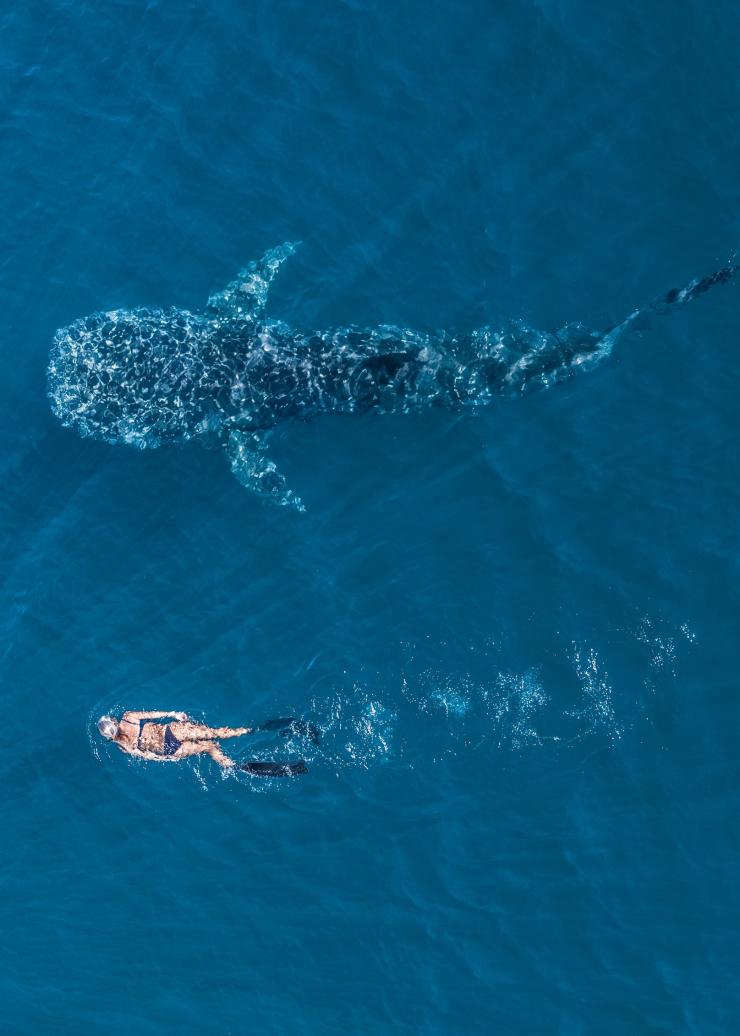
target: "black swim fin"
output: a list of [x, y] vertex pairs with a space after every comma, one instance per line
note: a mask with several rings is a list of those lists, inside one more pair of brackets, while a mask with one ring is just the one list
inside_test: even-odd
[[293, 717], [271, 719], [253, 729], [257, 731], [278, 731], [283, 736], [287, 737], [293, 735], [310, 739], [314, 744], [319, 744], [321, 732], [317, 726], [309, 722]]
[[295, 775], [309, 772], [304, 760], [300, 760], [295, 763], [281, 763], [270, 761], [259, 761], [255, 760], [239, 764], [237, 768], [254, 776], [273, 777], [293, 776]]

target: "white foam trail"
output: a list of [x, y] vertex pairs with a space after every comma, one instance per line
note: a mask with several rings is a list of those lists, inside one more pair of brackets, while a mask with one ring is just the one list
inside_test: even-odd
[[603, 732], [614, 742], [622, 737], [623, 730], [617, 719], [613, 699], [613, 689], [597, 653], [593, 648], [581, 648], [574, 642], [573, 647], [572, 661], [581, 686], [582, 705], [566, 714], [585, 722], [587, 726], [585, 733]]

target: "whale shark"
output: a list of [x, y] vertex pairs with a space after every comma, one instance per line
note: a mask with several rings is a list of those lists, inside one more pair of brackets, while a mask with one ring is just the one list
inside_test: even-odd
[[672, 289], [604, 331], [595, 331], [573, 322], [554, 332], [537, 331], [516, 320], [503, 328], [485, 326], [464, 334], [446, 332], [427, 333], [389, 325], [366, 328], [351, 326], [322, 331], [297, 330], [264, 315], [269, 288], [282, 263], [296, 250], [296, 243], [287, 242], [247, 265], [224, 289], [211, 295], [204, 310], [137, 308], [94, 313], [55, 332], [48, 368], [48, 393], [53, 411], [62, 423], [84, 436], [145, 449], [197, 440], [222, 448], [239, 483], [282, 505], [305, 509], [301, 499], [290, 489], [269, 453], [268, 433], [276, 424], [291, 419], [306, 421], [319, 414], [386, 413], [405, 412], [433, 406], [475, 410], [497, 397], [516, 395], [553, 385], [581, 370], [588, 370], [609, 356], [617, 339], [644, 314], [687, 302], [734, 275], [739, 265], [728, 265], [679, 289]]

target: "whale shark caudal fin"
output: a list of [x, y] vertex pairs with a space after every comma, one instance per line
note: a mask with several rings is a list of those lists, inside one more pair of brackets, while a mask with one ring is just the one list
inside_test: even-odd
[[606, 330], [603, 334], [605, 340], [619, 334], [633, 323], [636, 319], [648, 317], [652, 314], [661, 314], [667, 312], [669, 307], [676, 306], [682, 306], [711, 289], [714, 285], [727, 283], [735, 276], [740, 268], [740, 264], [732, 264], [721, 268], [702, 278], [696, 278], [684, 287], [680, 289], [674, 288], [662, 294], [647, 304], [635, 310], [623, 321]]
[[690, 301], [707, 291], [716, 284], [724, 284], [731, 280], [740, 268], [740, 264], [732, 264], [724, 267], [702, 278], [697, 278], [681, 289], [672, 289], [659, 297], [651, 303], [649, 308], [659, 310], [664, 307], [676, 304], [680, 305]]
[[728, 283], [740, 269], [740, 264], [732, 264], [721, 268], [702, 278], [694, 279], [682, 289], [673, 288], [659, 296], [640, 308], [636, 309], [618, 324], [611, 326], [598, 335], [598, 347], [589, 359], [601, 360], [610, 354], [615, 343], [636, 321], [641, 321], [653, 315], [666, 313], [672, 306], [681, 306], [703, 294], [715, 285]]
[[208, 300], [207, 309], [215, 315], [230, 319], [258, 322], [262, 319], [270, 285], [282, 263], [295, 252], [299, 242], [285, 242], [284, 244], [267, 251], [261, 259], [250, 262], [246, 268], [220, 292], [212, 294]]
[[259, 494], [270, 498], [280, 505], [293, 507], [299, 511], [305, 511], [305, 506], [299, 497], [287, 487], [285, 476], [278, 470], [274, 462], [267, 454], [267, 444], [259, 434], [239, 431], [230, 432], [226, 449], [232, 472], [241, 484]]

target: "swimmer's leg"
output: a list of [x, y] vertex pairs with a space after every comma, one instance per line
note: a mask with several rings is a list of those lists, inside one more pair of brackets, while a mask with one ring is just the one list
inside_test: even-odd
[[170, 757], [173, 760], [178, 761], [188, 757], [203, 754], [207, 754], [223, 768], [233, 768], [236, 764], [220, 747], [215, 741], [209, 741], [198, 740], [194, 741], [184, 741], [181, 745], [177, 752]]
[[313, 724], [294, 717], [288, 717], [269, 720], [253, 728], [245, 727], [234, 728], [228, 727], [214, 727], [189, 721], [172, 722], [168, 724], [174, 735], [181, 741], [212, 740], [218, 740], [243, 736], [260, 731], [277, 731], [284, 736], [296, 736], [308, 738], [318, 745], [321, 731]]
[[308, 772], [305, 762], [301, 760], [296, 763], [281, 763], [270, 761], [254, 761], [238, 764], [225, 753], [215, 741], [187, 741], [182, 743], [176, 754], [170, 757], [174, 761], [201, 754], [207, 754], [224, 769], [231, 769], [235, 767], [254, 776], [272, 777], [291, 776]]
[[174, 735], [182, 741], [211, 740], [242, 736], [253, 732], [253, 728], [243, 727], [238, 728], [222, 727], [211, 727], [205, 724], [201, 724], [190, 721], [177, 721], [168, 724]]

